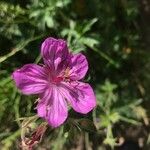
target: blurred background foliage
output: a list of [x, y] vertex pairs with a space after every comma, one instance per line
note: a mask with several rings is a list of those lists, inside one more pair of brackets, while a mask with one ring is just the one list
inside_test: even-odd
[[40, 46], [42, 42], [46, 37], [50, 36], [58, 38], [63, 38], [67, 40], [70, 50], [74, 52], [82, 52], [87, 56], [90, 66], [88, 74], [84, 81], [90, 82], [93, 87], [97, 97], [97, 106], [95, 110], [86, 115], [77, 114], [70, 109], [69, 118], [64, 125], [57, 129], [52, 129], [48, 128], [40, 144], [37, 145], [35, 149], [44, 150], [50, 149], [55, 150], [76, 149], [80, 150], [84, 149], [88, 150], [95, 149], [102, 150], [117, 149], [121, 150], [122, 144], [129, 140], [138, 144], [143, 149], [149, 149], [150, 143], [150, 127], [149, 123], [150, 109], [150, 83], [150, 54], [149, 49], [150, 45], [150, 31], [148, 18], [150, 17], [150, 6], [149, 1], [145, 0], [141, 2], [136, 0], [112, 0], [110, 1], [102, 0], [28, 0], [24, 1], [18, 0], [1, 0], [0, 3], [0, 150], [15, 150], [20, 148], [20, 136], [22, 129], [21, 118], [26, 117], [25, 121], [29, 120], [30, 124], [33, 128], [41, 121], [27, 118], [36, 114], [34, 107], [36, 106], [35, 101], [37, 97], [22, 95], [16, 88], [14, 83], [11, 78], [11, 74], [16, 68], [28, 63], [41, 63], [40, 50]]

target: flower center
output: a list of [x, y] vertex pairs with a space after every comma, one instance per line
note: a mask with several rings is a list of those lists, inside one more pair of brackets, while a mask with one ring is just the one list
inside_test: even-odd
[[52, 78], [52, 82], [53, 84], [57, 84], [61, 82], [61, 81], [65, 81], [66, 82], [70, 81], [69, 77], [70, 78], [69, 70], [70, 71], [69, 67], [67, 67], [65, 71], [63, 71], [62, 75], [55, 77]]
[[52, 83], [55, 84], [57, 84], [61, 82], [62, 80], [63, 82], [63, 77], [57, 77], [53, 78], [53, 79]]

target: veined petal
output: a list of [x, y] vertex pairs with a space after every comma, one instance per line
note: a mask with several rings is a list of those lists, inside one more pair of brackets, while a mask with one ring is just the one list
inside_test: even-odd
[[41, 53], [44, 60], [44, 63], [49, 66], [52, 70], [56, 70], [56, 71], [60, 69], [60, 67], [62, 67], [65, 62], [66, 64], [66, 62], [68, 55], [69, 51], [68, 50], [67, 44], [64, 40], [60, 39], [56, 39], [49, 37], [51, 38], [47, 38], [42, 44], [41, 49]]
[[51, 89], [51, 92], [49, 92], [45, 93], [43, 97], [39, 102], [38, 106], [37, 107], [38, 115], [46, 120], [49, 124], [50, 125], [53, 127], [57, 127], [64, 123], [64, 122], [67, 118], [68, 114], [67, 110], [67, 106], [66, 102], [64, 98], [58, 90], [57, 87]]
[[13, 72], [12, 76], [15, 81], [16, 85], [21, 91], [23, 93], [28, 95], [29, 94], [35, 94], [42, 93], [44, 90], [46, 86], [47, 81], [46, 80], [46, 76], [47, 76], [45, 72], [45, 69], [42, 67], [38, 65], [34, 64], [29, 64], [25, 65], [21, 68], [16, 70], [16, 71]]
[[37, 108], [38, 116], [44, 118], [47, 116], [47, 111], [48, 105], [49, 107], [52, 103], [52, 97], [51, 99], [52, 93], [52, 88], [50, 89], [46, 89], [45, 92], [40, 95], [40, 100], [38, 102]]
[[70, 82], [66, 83], [65, 82], [61, 84], [59, 88], [60, 90], [64, 96], [68, 101], [76, 112], [82, 113], [85, 114], [91, 111], [96, 105], [96, 100], [93, 90], [89, 84], [80, 82], [68, 83]]
[[86, 58], [83, 54], [79, 53], [77, 54], [73, 54], [71, 58], [70, 69], [70, 73], [69, 71], [70, 75], [70, 78], [73, 80], [79, 80], [83, 78], [86, 74], [88, 69], [88, 63]]

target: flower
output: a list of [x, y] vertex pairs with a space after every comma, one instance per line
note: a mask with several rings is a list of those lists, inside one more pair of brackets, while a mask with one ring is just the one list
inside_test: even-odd
[[32, 150], [34, 146], [38, 144], [40, 142], [41, 142], [42, 139], [45, 132], [47, 128], [47, 124], [45, 123], [40, 124], [38, 127], [36, 127], [32, 133], [30, 130], [30, 136], [29, 134], [27, 138], [25, 134], [29, 129], [31, 130], [30, 124], [31, 125], [30, 123], [22, 127], [22, 130], [21, 135], [22, 133], [21, 137], [21, 141], [22, 139], [20, 147], [24, 149]]
[[38, 65], [34, 64], [28, 64], [17, 70], [13, 74], [13, 78], [15, 81], [16, 85], [20, 90], [24, 94], [28, 95], [33, 94], [39, 94], [39, 100], [37, 106], [37, 112], [38, 116], [43, 118], [53, 127], [57, 127], [61, 125], [66, 120], [68, 115], [67, 104], [71, 105], [75, 111], [80, 113], [85, 114], [91, 111], [96, 105], [96, 99], [93, 91], [91, 87], [88, 83], [84, 83], [80, 81], [86, 75], [88, 68], [88, 63], [85, 56], [80, 53], [76, 54], [72, 54], [68, 49], [67, 45], [65, 41], [61, 39], [56, 39], [49, 37], [42, 43], [41, 50], [41, 54], [43, 58], [44, 64], [43, 66]]

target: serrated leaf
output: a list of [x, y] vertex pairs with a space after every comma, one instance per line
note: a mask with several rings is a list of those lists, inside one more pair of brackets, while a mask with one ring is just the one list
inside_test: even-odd
[[120, 120], [120, 116], [118, 112], [115, 112], [109, 115], [110, 122], [111, 121], [113, 123], [115, 123], [119, 121]]
[[83, 34], [90, 30], [94, 23], [95, 23], [99, 20], [96, 18], [93, 19], [87, 23], [82, 32]]
[[81, 38], [80, 42], [81, 42], [87, 46], [91, 48], [92, 48], [99, 43], [99, 41], [93, 38], [88, 37], [86, 38]]
[[107, 127], [110, 123], [109, 117], [105, 115], [101, 115], [100, 118], [101, 122], [100, 120], [100, 127]]

